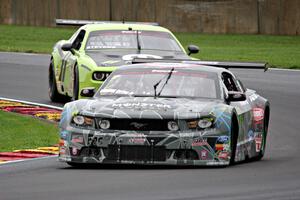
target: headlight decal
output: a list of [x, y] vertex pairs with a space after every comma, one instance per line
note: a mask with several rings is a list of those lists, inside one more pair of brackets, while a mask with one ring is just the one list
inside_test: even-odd
[[85, 128], [90, 127], [88, 128], [93, 128], [95, 127], [94, 123], [95, 125], [94, 120], [95, 122], [94, 118], [80, 115], [76, 115], [74, 116], [73, 116], [72, 120], [72, 124], [74, 124], [76, 126]]
[[213, 127], [213, 126], [215, 122], [215, 118], [212, 116], [207, 116], [203, 117], [199, 118], [201, 119], [196, 119], [187, 121], [187, 125], [189, 129], [199, 129], [197, 128], [204, 129], [209, 128]]

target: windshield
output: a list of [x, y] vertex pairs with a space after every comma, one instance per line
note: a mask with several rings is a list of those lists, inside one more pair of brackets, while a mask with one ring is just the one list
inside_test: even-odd
[[137, 49], [139, 44], [142, 50], [155, 50], [172, 51], [183, 52], [179, 45], [170, 33], [165, 32], [151, 31], [135, 31], [126, 31], [112, 30], [114, 31], [108, 30], [110, 31], [95, 31], [90, 33], [86, 45], [86, 50], [90, 50], [113, 49]]
[[96, 97], [109, 95], [124, 96], [122, 95], [137, 96], [155, 96], [154, 84], [155, 85], [160, 82], [157, 86], [156, 91], [160, 97], [179, 97], [212, 98], [221, 98], [217, 88], [219, 88], [218, 84], [219, 84], [216, 73], [204, 72], [198, 72], [194, 70], [182, 70], [174, 69], [170, 76], [170, 69], [148, 69], [146, 72], [144, 68], [144, 71], [140, 70], [134, 71], [123, 71], [116, 73], [112, 74], [112, 75], [96, 94]]

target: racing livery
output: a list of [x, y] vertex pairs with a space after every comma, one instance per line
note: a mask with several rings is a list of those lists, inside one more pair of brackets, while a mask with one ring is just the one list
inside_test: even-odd
[[[227, 69], [196, 64], [178, 63], [146, 63], [120, 67], [112, 73], [96, 93], [92, 99], [82, 99], [65, 104], [60, 123], [59, 160], [74, 166], [89, 163], [164, 165], [209, 165], [226, 166], [250, 158], [259, 160], [264, 156], [268, 128], [270, 109], [269, 102], [253, 90], [245, 89], [240, 81]], [[92, 87], [81, 92], [83, 96], [90, 96], [94, 93]]]
[[[60, 20], [58, 24], [80, 25], [88, 23], [81, 27], [73, 34], [69, 40], [62, 40], [57, 42], [54, 46], [49, 67], [49, 96], [52, 101], [61, 101], [70, 98], [74, 100], [82, 98], [80, 93], [84, 87], [93, 87], [98, 88], [112, 71], [118, 66], [131, 63], [132, 59], [137, 58], [154, 58], [183, 59], [190, 59], [185, 50], [173, 34], [168, 30], [157, 25], [137, 23], [120, 23], [88, 21]], [[189, 54], [198, 52], [199, 48], [191, 44], [188, 48]]]

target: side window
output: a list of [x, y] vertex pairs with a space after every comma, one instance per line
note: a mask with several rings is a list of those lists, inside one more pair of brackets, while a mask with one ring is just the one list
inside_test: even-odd
[[79, 50], [81, 46], [81, 44], [84, 38], [85, 34], [85, 30], [81, 30], [77, 36], [72, 44], [72, 47], [77, 50]]
[[238, 79], [237, 80], [237, 84], [240, 89], [240, 91], [246, 92], [247, 89], [245, 87], [242, 82]]
[[70, 43], [73, 43], [75, 39], [78, 35], [80, 31], [80, 29], [78, 29], [71, 37], [69, 40]]
[[241, 89], [237, 86], [237, 82], [234, 77], [230, 74], [226, 72], [223, 72], [222, 75], [222, 80], [228, 91], [241, 91]]

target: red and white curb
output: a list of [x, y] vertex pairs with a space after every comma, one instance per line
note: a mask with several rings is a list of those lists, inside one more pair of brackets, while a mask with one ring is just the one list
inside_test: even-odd
[[[20, 100], [6, 98], [0, 97], [0, 110], [7, 112], [13, 112], [18, 113], [24, 115], [28, 115], [33, 117], [50, 121], [55, 122], [59, 121], [62, 108], [60, 107], [49, 105], [32, 102]], [[58, 151], [58, 146], [53, 146], [51, 147], [41, 147], [34, 149], [30, 149], [16, 150], [12, 152], [0, 152], [0, 165], [11, 163], [21, 162], [23, 161], [34, 160], [45, 158], [57, 157]]]

